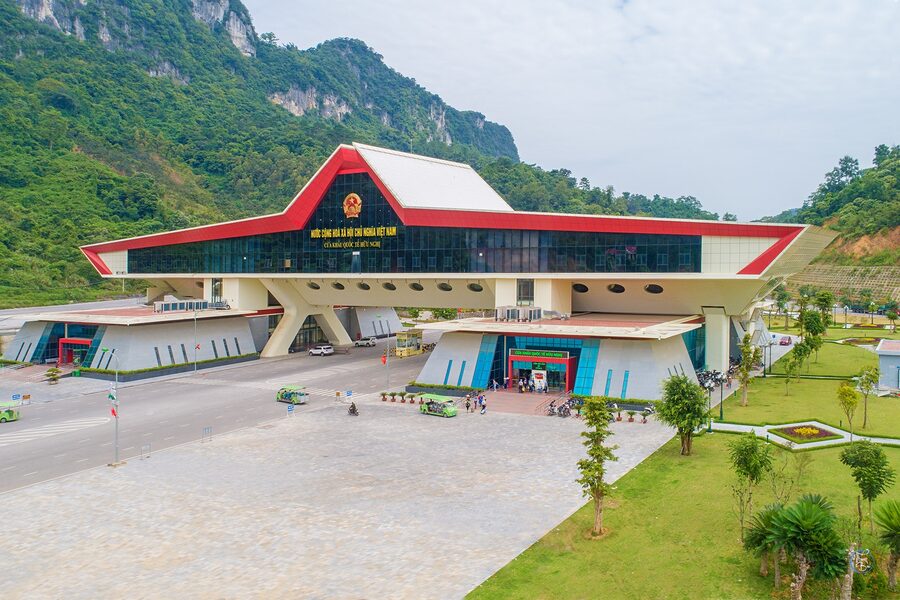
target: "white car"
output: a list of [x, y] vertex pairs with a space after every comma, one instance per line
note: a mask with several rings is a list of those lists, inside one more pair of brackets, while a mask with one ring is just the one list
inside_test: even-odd
[[355, 341], [354, 344], [357, 347], [374, 347], [376, 344], [376, 339], [373, 337], [365, 337]]
[[325, 356], [334, 354], [334, 348], [330, 345], [324, 344], [320, 344], [309, 349], [308, 354], [311, 356]]

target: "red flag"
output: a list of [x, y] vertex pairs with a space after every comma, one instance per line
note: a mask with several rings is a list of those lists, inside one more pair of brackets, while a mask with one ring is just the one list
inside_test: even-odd
[[117, 418], [117, 412], [115, 407], [113, 406], [111, 406], [111, 416]]
[[200, 348], [200, 344], [196, 344], [195, 347], [196, 350], [199, 350]]
[[381, 358], [381, 361], [383, 365], [385, 365], [387, 360], [386, 354], [383, 354]]

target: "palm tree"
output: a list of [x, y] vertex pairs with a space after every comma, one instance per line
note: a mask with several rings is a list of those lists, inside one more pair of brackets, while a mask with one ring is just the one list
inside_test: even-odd
[[900, 561], [900, 501], [891, 500], [878, 507], [875, 513], [875, 521], [882, 530], [879, 535], [880, 539], [886, 544], [890, 552], [887, 564], [890, 590], [897, 590], [897, 568]]
[[846, 549], [840, 537], [834, 528], [835, 518], [832, 505], [823, 496], [806, 494], [798, 502], [779, 511], [772, 518], [771, 528], [772, 544], [778, 547], [782, 547], [794, 558], [798, 571], [792, 575], [791, 592], [791, 600], [802, 600], [802, 590], [809, 576], [822, 579], [834, 579], [844, 574], [846, 559]]
[[773, 534], [773, 525], [774, 517], [784, 509], [782, 504], [769, 504], [752, 518], [744, 538], [744, 548], [760, 556], [760, 576], [765, 577], [769, 576], [769, 561], [771, 557], [774, 568], [774, 584], [777, 589], [780, 584], [780, 566], [779, 555], [782, 548]]

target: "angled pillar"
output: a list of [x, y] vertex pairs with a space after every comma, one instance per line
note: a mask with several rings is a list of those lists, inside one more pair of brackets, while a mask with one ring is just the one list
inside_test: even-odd
[[284, 314], [260, 354], [261, 357], [269, 357], [286, 355], [301, 326], [310, 314], [308, 304], [286, 280], [280, 279], [260, 279], [261, 283], [278, 301], [284, 309]]
[[306, 306], [309, 313], [315, 317], [317, 323], [330, 342], [335, 345], [351, 345], [352, 341], [348, 333], [340, 321], [335, 312], [333, 306], [327, 305], [312, 305], [305, 302], [300, 294], [295, 284], [291, 286]]

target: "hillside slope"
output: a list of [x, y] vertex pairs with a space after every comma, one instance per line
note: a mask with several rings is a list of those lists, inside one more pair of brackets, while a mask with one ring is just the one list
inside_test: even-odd
[[717, 219], [693, 198], [644, 197], [593, 186], [585, 179], [576, 181], [566, 169], [548, 170], [521, 163], [511, 132], [474, 111], [459, 111], [386, 65], [363, 41], [335, 39], [308, 50], [279, 44], [271, 34], [257, 35], [246, 8], [236, 0], [144, 0], [122, 3], [111, 0], [0, 0], [0, 307], [86, 299], [111, 295], [118, 285], [101, 281], [76, 248], [81, 244], [281, 210], [339, 143], [358, 141], [471, 163], [517, 209]]

